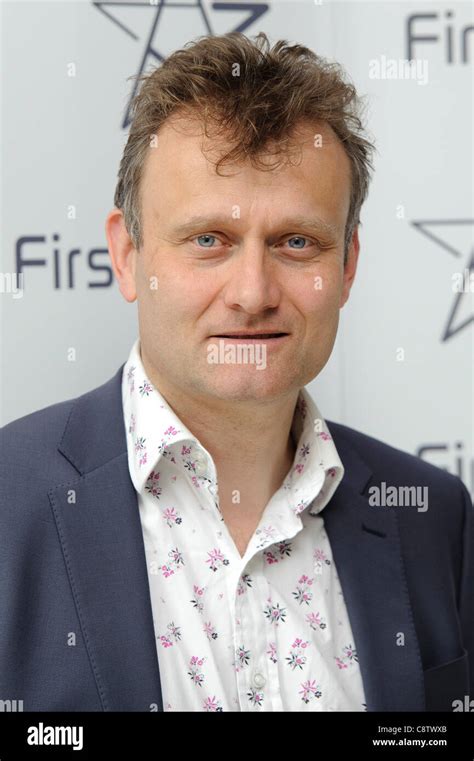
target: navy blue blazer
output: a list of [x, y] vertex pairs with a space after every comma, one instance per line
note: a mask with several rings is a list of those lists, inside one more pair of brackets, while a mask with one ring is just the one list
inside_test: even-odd
[[[161, 711], [163, 707], [144, 546], [136, 494], [129, 476], [121, 397], [122, 366], [108, 382], [79, 397], [53, 405], [14, 421], [0, 429], [0, 701], [23, 701], [23, 711]], [[345, 599], [358, 655], [368, 711], [453, 711], [453, 702], [474, 698], [474, 537], [473, 506], [467, 490], [457, 477], [350, 428], [327, 421], [345, 470], [344, 478], [322, 514]], [[383, 482], [393, 486], [428, 486], [429, 506], [425, 513], [412, 506], [380, 507], [369, 504], [368, 488]]]

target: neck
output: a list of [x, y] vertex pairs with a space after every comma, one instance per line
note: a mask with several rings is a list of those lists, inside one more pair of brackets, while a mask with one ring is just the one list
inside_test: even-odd
[[234, 402], [193, 395], [174, 386], [167, 386], [146, 364], [146, 359], [142, 358], [147, 375], [183, 423], [197, 438], [213, 458], [220, 483], [235, 484], [235, 489], [247, 484], [256, 500], [267, 501], [280, 486], [291, 468], [295, 454], [295, 444], [290, 432], [299, 391], [293, 391], [275, 400], [266, 401], [256, 400]]

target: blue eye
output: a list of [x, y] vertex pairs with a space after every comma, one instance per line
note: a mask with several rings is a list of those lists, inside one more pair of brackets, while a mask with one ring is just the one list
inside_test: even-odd
[[307, 239], [302, 236], [292, 236], [294, 237], [290, 238], [288, 242], [291, 240], [299, 240], [303, 242], [303, 245], [301, 246], [296, 246], [297, 250], [298, 249], [304, 248], [304, 243], [306, 240]]
[[[210, 239], [214, 239], [215, 241], [215, 236], [208, 234], [202, 234], [204, 235], [197, 236], [196, 240], [199, 241], [199, 239], [203, 239], [205, 238]], [[203, 247], [212, 247], [207, 245], [206, 245]]]

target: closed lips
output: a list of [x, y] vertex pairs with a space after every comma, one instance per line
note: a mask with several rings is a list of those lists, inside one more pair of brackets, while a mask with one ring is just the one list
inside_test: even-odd
[[260, 334], [222, 334], [217, 337], [236, 338], [274, 338], [283, 336], [289, 334], [283, 333], [264, 333]]

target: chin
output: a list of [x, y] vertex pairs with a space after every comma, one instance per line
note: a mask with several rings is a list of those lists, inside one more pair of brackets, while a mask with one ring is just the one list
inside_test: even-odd
[[[231, 401], [238, 401], [267, 400], [276, 399], [288, 393], [295, 385], [288, 377], [272, 378], [268, 376], [261, 379], [253, 377], [243, 377], [239, 379], [219, 379], [209, 385], [208, 390], [209, 394], [213, 396]], [[255, 372], [258, 374], [265, 375], [265, 370]]]

